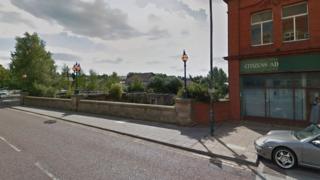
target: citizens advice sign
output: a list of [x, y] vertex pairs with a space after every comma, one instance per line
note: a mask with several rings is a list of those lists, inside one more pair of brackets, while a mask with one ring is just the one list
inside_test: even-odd
[[291, 56], [277, 57], [266, 58], [254, 59], [249, 59], [241, 60], [240, 63], [240, 73], [242, 74], [263, 73], [267, 73], [288, 72], [294, 72], [315, 71], [320, 71], [320, 54], [308, 54], [306, 55]]

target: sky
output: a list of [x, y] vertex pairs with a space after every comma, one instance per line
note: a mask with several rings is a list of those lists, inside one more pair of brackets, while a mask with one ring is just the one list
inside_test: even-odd
[[[163, 73], [171, 75], [183, 75], [183, 63], [180, 58], [184, 48], [189, 56], [187, 64], [187, 74], [194, 76], [207, 74], [210, 68], [210, 47], [209, 0], [66, 0], [0, 0], [0, 62], [4, 67], [8, 67], [10, 61], [10, 52], [14, 52], [15, 37], [21, 37], [26, 32], [32, 33], [36, 32], [46, 43], [46, 49], [51, 52], [59, 71], [64, 63], [70, 67], [77, 62], [81, 64], [82, 68], [86, 74], [91, 69], [100, 74], [108, 74], [115, 72], [121, 75], [125, 75], [130, 72], [146, 72]], [[223, 68], [227, 73], [227, 62], [223, 59], [227, 54], [227, 5], [221, 0], [213, 0], [214, 34], [214, 65]]]

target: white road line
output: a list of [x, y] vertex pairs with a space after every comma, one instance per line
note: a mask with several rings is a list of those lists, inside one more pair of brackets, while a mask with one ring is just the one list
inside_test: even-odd
[[7, 144], [13, 149], [18, 152], [21, 152], [21, 150], [9, 142], [3, 137], [0, 136], [0, 140], [1, 140]]
[[35, 165], [37, 167], [50, 178], [53, 180], [60, 180], [57, 178], [51, 173], [47, 170], [38, 162], [36, 162]]

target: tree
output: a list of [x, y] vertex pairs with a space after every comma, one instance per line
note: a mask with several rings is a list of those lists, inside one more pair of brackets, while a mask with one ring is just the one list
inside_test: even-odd
[[[193, 91], [190, 94], [191, 98], [196, 98], [194, 97], [192, 96], [198, 96], [196, 97], [199, 101], [199, 99], [202, 101], [207, 98], [209, 99], [210, 98], [207, 92], [208, 90], [210, 79], [210, 71], [207, 76], [207, 77], [200, 76], [196, 76], [194, 77], [190, 76], [190, 78], [193, 83], [192, 82], [192, 86], [190, 89], [188, 88], [189, 91]], [[228, 83], [228, 78], [225, 72], [220, 68], [214, 67], [212, 71], [213, 79], [213, 86], [215, 90], [214, 97], [215, 101], [226, 96], [228, 92], [228, 88], [227, 81]], [[204, 96], [200, 96], [201, 92], [205, 95]], [[199, 86], [203, 86], [200, 89]], [[209, 97], [204, 97], [207, 96]]]
[[97, 73], [93, 70], [90, 70], [89, 73], [88, 81], [87, 86], [87, 90], [93, 91], [98, 89], [98, 77]]
[[52, 96], [54, 92], [52, 87], [54, 80], [56, 76], [56, 68], [50, 52], [46, 51], [45, 46], [45, 42], [41, 40], [39, 36], [35, 33], [31, 34], [25, 32], [24, 37], [17, 37], [16, 40], [15, 51], [11, 55], [10, 71], [13, 82], [16, 87], [21, 89], [26, 90], [32, 95], [37, 95]]
[[[213, 85], [216, 91], [214, 95], [216, 99], [223, 98], [225, 97], [228, 92], [228, 85], [227, 87], [228, 78], [225, 72], [220, 68], [214, 67], [212, 72], [213, 74]], [[210, 79], [210, 71], [207, 78]]]
[[181, 79], [180, 81], [177, 77], [171, 76], [170, 76], [166, 78], [165, 81], [165, 91], [166, 89], [165, 93], [168, 93], [177, 94], [177, 93], [179, 90], [183, 85], [181, 81]]
[[148, 85], [149, 92], [150, 91], [158, 93], [168, 93], [177, 94], [177, 93], [182, 86], [182, 83], [180, 79], [176, 77], [172, 76], [168, 76], [163, 74], [157, 74], [152, 78], [150, 83]]
[[59, 76], [57, 84], [58, 84], [58, 87], [61, 91], [61, 89], [65, 90], [69, 90], [71, 85], [69, 77], [70, 77], [70, 68], [65, 64], [64, 64], [61, 69], [61, 74]]
[[165, 86], [164, 88], [165, 81], [164, 83], [165, 79], [163, 75], [158, 75], [158, 74], [153, 77], [148, 85], [149, 92], [150, 91], [157, 93], [161, 93], [165, 91]]
[[130, 92], [143, 92], [144, 90], [144, 86], [141, 80], [136, 76], [134, 77], [133, 78], [133, 82], [129, 85], [128, 90]]
[[120, 83], [120, 78], [116, 72], [114, 72], [109, 76], [108, 77], [106, 83], [105, 87], [106, 86], [109, 91], [110, 89], [113, 84]]
[[1, 65], [0, 66], [0, 88], [7, 87], [9, 84], [8, 85], [9, 81], [9, 71], [6, 69]]

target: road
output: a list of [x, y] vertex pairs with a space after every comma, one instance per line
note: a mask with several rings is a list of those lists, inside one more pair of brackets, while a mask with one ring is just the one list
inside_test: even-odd
[[111, 180], [116, 179], [125, 180], [162, 179], [166, 180], [193, 179], [205, 180], [220, 179], [246, 179], [244, 180], [256, 179], [256, 175], [250, 169], [240, 168], [235, 165], [212, 159], [187, 152], [133, 138], [112, 133], [88, 127], [69, 123], [45, 117], [18, 111], [6, 108], [0, 108], [0, 180], [23, 179], [32, 180], [45, 179], [88, 179], [93, 180], [98, 179]]

